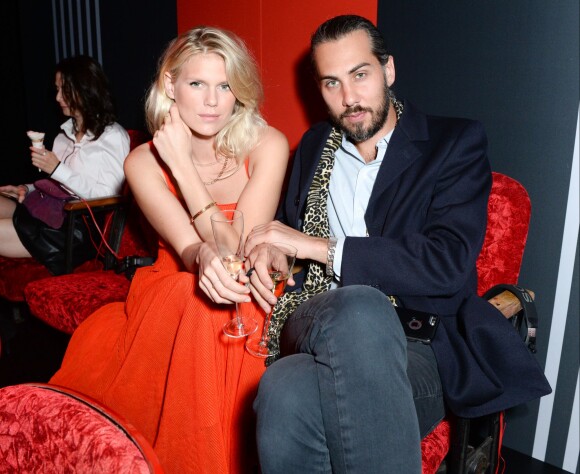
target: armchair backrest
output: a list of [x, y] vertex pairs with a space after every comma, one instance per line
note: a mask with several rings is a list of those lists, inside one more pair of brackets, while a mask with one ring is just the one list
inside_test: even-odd
[[501, 173], [493, 172], [493, 182], [488, 204], [488, 220], [484, 243], [477, 261], [478, 283], [478, 294], [482, 295], [493, 286], [499, 284], [516, 284], [518, 279], [528, 232], [531, 210], [530, 198], [524, 187], [517, 181]]

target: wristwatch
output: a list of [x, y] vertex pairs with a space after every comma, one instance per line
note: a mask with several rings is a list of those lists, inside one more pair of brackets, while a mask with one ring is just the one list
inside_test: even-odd
[[331, 236], [328, 241], [327, 253], [326, 270], [326, 275], [330, 277], [334, 276], [333, 264], [334, 262], [335, 251], [337, 243], [337, 238]]

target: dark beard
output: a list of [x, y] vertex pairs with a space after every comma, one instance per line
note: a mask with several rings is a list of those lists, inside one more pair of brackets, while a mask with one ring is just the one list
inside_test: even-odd
[[[329, 110], [330, 121], [345, 134], [348, 139], [354, 143], [361, 143], [371, 138], [383, 127], [387, 120], [389, 112], [390, 98], [391, 93], [385, 78], [382, 100], [376, 113], [370, 108], [365, 108], [359, 105], [348, 108], [338, 117]], [[356, 124], [351, 128], [347, 128], [344, 124], [343, 119], [348, 115], [354, 114], [361, 112], [369, 112], [372, 116], [372, 121], [366, 129], [362, 123]]]

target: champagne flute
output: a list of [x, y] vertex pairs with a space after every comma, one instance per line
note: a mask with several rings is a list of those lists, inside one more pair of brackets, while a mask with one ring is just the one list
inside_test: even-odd
[[[244, 228], [243, 213], [238, 210], [228, 210], [214, 213], [210, 217], [215, 243], [223, 265], [227, 272], [237, 281], [243, 268], [243, 255], [242, 251], [243, 243], [243, 232]], [[223, 326], [223, 332], [228, 336], [236, 338], [244, 337], [256, 331], [258, 326], [256, 321], [251, 318], [243, 318], [240, 313], [237, 301], [235, 304], [235, 317]]]
[[[272, 289], [273, 294], [277, 297], [281, 296], [285, 288], [287, 280], [291, 276], [297, 253], [297, 249], [291, 245], [280, 243], [273, 243], [269, 245], [268, 252], [269, 275], [274, 285]], [[263, 329], [260, 337], [249, 338], [246, 342], [246, 350], [251, 354], [257, 357], [265, 358], [275, 354], [269, 353], [268, 346], [269, 339], [268, 330], [273, 312], [273, 308], [266, 316]]]

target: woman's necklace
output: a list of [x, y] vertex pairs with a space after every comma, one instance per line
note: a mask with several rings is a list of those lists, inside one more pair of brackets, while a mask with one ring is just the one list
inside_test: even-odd
[[[208, 186], [213, 184], [221, 179], [227, 167], [227, 166], [229, 159], [228, 157], [225, 157], [223, 166], [222, 167], [217, 176], [213, 179], [207, 182], [206, 181], [202, 181], [204, 185]], [[195, 163], [194, 161], [194, 165], [195, 167]]]

